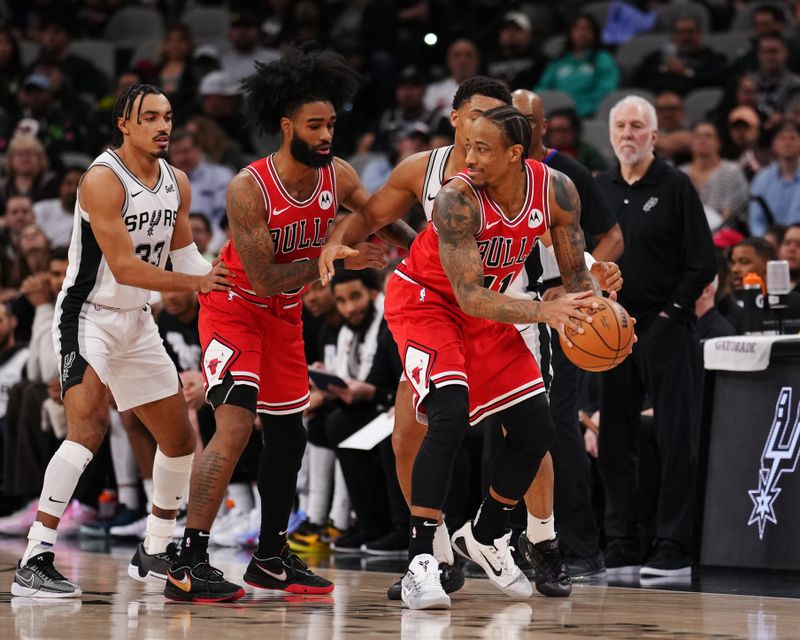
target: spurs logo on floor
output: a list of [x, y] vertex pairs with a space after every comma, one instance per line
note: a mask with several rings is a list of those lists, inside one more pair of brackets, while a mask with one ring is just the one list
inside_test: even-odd
[[793, 473], [797, 467], [800, 456], [800, 404], [794, 422], [792, 422], [792, 387], [783, 387], [779, 392], [772, 424], [762, 453], [759, 473], [758, 488], [747, 492], [754, 505], [747, 525], [758, 525], [759, 539], [763, 540], [766, 523], [778, 524], [774, 504], [780, 493], [779, 480], [784, 473]]

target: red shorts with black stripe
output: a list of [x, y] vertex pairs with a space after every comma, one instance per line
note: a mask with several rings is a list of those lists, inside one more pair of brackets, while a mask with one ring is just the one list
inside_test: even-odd
[[[300, 308], [282, 308], [279, 297], [262, 299], [263, 303], [256, 303], [235, 292], [214, 292], [200, 296], [199, 331], [203, 352], [202, 361], [206, 387], [206, 396], [220, 384], [230, 388], [237, 385], [254, 387], [257, 391], [256, 406], [246, 408], [262, 413], [282, 415], [300, 412], [309, 406], [309, 376], [305, 359]], [[229, 392], [216, 404], [224, 404]]]
[[456, 384], [467, 386], [469, 390], [469, 424], [474, 425], [484, 418], [545, 391], [543, 379], [532, 353], [514, 325], [478, 319], [464, 314], [459, 308], [436, 293], [395, 272], [388, 282], [384, 313], [403, 360], [404, 373], [413, 389], [413, 400], [418, 420], [426, 422], [421, 406], [432, 385], [438, 388]]

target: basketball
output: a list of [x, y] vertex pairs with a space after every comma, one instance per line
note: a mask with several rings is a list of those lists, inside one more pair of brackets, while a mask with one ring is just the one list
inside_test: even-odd
[[581, 334], [572, 327], [567, 327], [566, 332], [573, 346], [569, 348], [563, 336], [560, 336], [562, 349], [570, 361], [581, 369], [594, 372], [606, 371], [615, 367], [625, 359], [630, 348], [634, 333], [634, 324], [628, 312], [616, 302], [595, 295], [586, 299], [587, 306], [597, 302], [598, 307], [581, 307], [581, 311], [592, 317], [592, 323], [582, 323], [585, 332]]

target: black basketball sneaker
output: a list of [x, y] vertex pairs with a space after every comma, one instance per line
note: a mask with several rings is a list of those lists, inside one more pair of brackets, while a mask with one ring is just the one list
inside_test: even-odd
[[569, 574], [560, 552], [558, 537], [534, 544], [528, 538], [524, 530], [520, 535], [518, 541], [518, 546], [523, 557], [535, 570], [534, 582], [537, 590], [545, 596], [554, 597], [566, 597], [571, 594], [572, 586]]
[[170, 543], [165, 552], [158, 554], [147, 554], [144, 548], [144, 543], [140, 542], [130, 563], [128, 569], [128, 573], [131, 578], [140, 581], [147, 581], [150, 579], [167, 580], [167, 574], [171, 565], [177, 560], [178, 552], [178, 545], [175, 543]]
[[[466, 581], [462, 570], [459, 564], [450, 565], [445, 563], [440, 563], [439, 568], [441, 572], [440, 576], [442, 587], [447, 594], [453, 593], [461, 589]], [[402, 587], [402, 578], [390, 586], [387, 591], [387, 598], [391, 600], [401, 601]]]
[[189, 561], [178, 559], [168, 572], [164, 595], [167, 599], [184, 602], [208, 603], [227, 602], [240, 599], [245, 593], [243, 588], [226, 580], [221, 571], [211, 566], [208, 561], [208, 555], [204, 555], [199, 560]]
[[257, 588], [278, 590], [296, 594], [326, 594], [334, 591], [334, 584], [326, 579], [312, 572], [302, 560], [292, 553], [287, 545], [282, 550], [280, 555], [263, 559], [259, 558], [254, 554], [248, 566], [243, 578], [246, 583]]

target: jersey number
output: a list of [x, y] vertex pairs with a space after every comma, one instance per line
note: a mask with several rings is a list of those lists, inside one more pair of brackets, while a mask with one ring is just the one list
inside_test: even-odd
[[[137, 245], [135, 249], [135, 252], [142, 260], [159, 267], [165, 242], [160, 242], [153, 246], [145, 243]], [[155, 259], [151, 260], [151, 255]]]
[[[499, 286], [496, 290], [500, 293], [504, 293], [508, 288], [513, 280], [514, 274], [512, 273], [505, 276], [500, 282]], [[485, 275], [483, 284], [484, 288], [489, 289], [494, 289], [494, 286], [497, 280], [497, 276], [491, 275]]]

